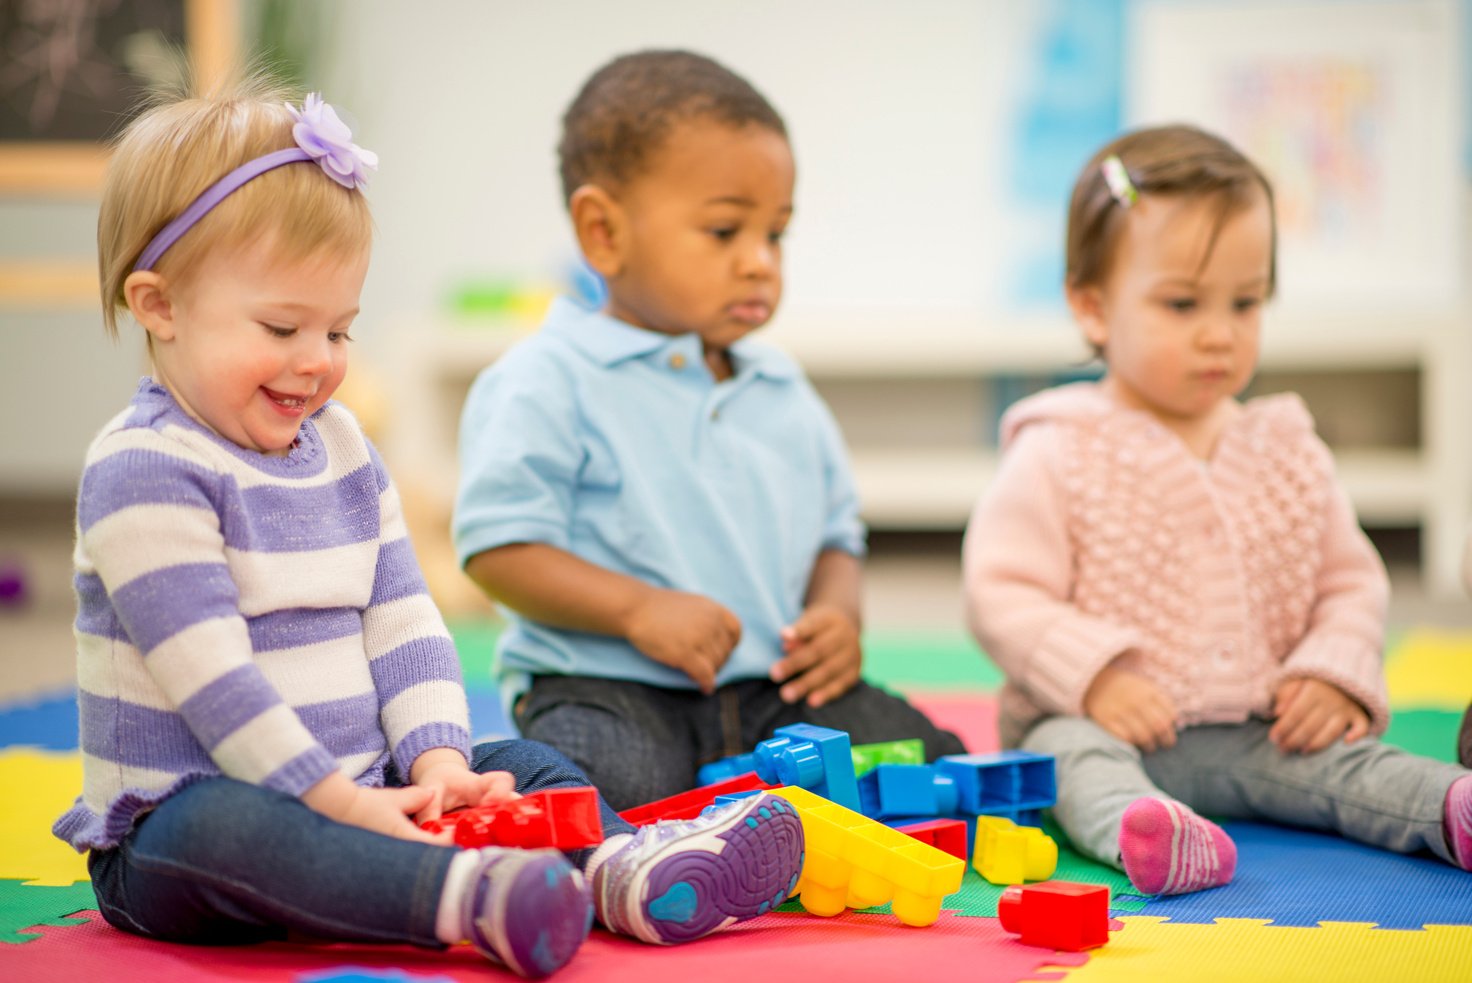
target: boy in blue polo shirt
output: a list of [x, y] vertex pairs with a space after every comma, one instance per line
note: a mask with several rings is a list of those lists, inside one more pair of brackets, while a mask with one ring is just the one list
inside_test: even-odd
[[781, 239], [792, 212], [794, 164], [782, 119], [749, 83], [709, 59], [685, 52], [644, 52], [615, 59], [591, 77], [565, 114], [560, 151], [563, 189], [581, 250], [609, 288], [603, 311], [556, 302], [542, 329], [479, 375], [464, 409], [460, 440], [462, 474], [454, 522], [457, 552], [468, 574], [509, 612], [498, 663], [523, 735], [557, 746], [582, 767], [615, 808], [622, 809], [694, 787], [699, 765], [749, 749], [781, 726], [802, 721], [847, 730], [857, 743], [922, 737], [929, 757], [965, 750], [902, 699], [860, 681], [860, 588], [865, 536], [848, 461], [834, 420], [799, 368], [782, 353], [746, 338], [771, 317], [782, 295]]

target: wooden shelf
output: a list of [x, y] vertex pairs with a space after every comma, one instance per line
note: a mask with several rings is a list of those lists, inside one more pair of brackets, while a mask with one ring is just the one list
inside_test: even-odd
[[[904, 450], [855, 449], [852, 460], [866, 520], [874, 526], [913, 529], [955, 529], [964, 526], [979, 493], [990, 481], [997, 467], [997, 455], [990, 451]], [[1418, 451], [1395, 449], [1349, 449], [1335, 455], [1339, 474], [1356, 506], [1362, 521], [1370, 526], [1417, 525], [1427, 505], [1425, 465]]]
[[[1417, 442], [1414, 446], [1336, 447], [1338, 469], [1363, 522], [1372, 526], [1421, 526], [1426, 584], [1433, 593], [1448, 597], [1460, 589], [1459, 569], [1468, 514], [1472, 509], [1472, 382], [1472, 335], [1466, 317], [1422, 314], [1389, 316], [1374, 312], [1308, 317], [1270, 313], [1264, 327], [1261, 369], [1295, 378], [1305, 374], [1369, 414], [1391, 414]], [[976, 389], [1015, 377], [1048, 378], [1087, 364], [1087, 352], [1072, 324], [1058, 314], [990, 321], [962, 311], [806, 311], [788, 310], [761, 337], [793, 354], [819, 388], [889, 386], [899, 409], [917, 413], [916, 433], [957, 432], [954, 418], [977, 410]], [[396, 473], [408, 468], [422, 486], [440, 489], [448, 502], [456, 482], [455, 444], [460, 406], [474, 376], [536, 327], [524, 321], [440, 318], [401, 326], [394, 334], [405, 341], [393, 364], [409, 412], [392, 413], [388, 447]], [[996, 468], [990, 423], [975, 417], [942, 447], [914, 448], [893, 439], [865, 440], [860, 419], [847, 419], [842, 404], [834, 409], [847, 432], [866, 519], [876, 528], [960, 529]], [[1410, 396], [1368, 405], [1357, 387], [1375, 373], [1401, 373]]]

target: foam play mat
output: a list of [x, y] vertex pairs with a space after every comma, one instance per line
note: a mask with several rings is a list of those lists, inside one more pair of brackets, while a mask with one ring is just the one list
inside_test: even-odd
[[[825, 919], [807, 915], [798, 903], [683, 948], [652, 948], [595, 930], [571, 964], [555, 977], [564, 982], [750, 981], [757, 974], [853, 981], [922, 979], [980, 981], [1053, 980], [1472, 980], [1472, 876], [1426, 856], [1398, 856], [1315, 833], [1250, 823], [1228, 823], [1240, 852], [1238, 873], [1232, 885], [1178, 898], [1138, 898], [1120, 873], [1076, 854], [1062, 841], [1057, 878], [1110, 886], [1112, 931], [1108, 945], [1080, 954], [1028, 947], [1003, 930], [995, 915], [1000, 891], [969, 870], [960, 890], [946, 898], [940, 920], [925, 928], [906, 928], [883, 908]], [[0, 786], [6, 790], [0, 820], [0, 980], [301, 981], [459, 981], [515, 978], [463, 947], [441, 952], [402, 947], [281, 943], [233, 947], [197, 947], [152, 942], [118, 931], [99, 918], [83, 860], [49, 835], [50, 822], [73, 800], [80, 782], [74, 693], [42, 694], [0, 708]], [[994, 750], [996, 670], [961, 636], [933, 633], [870, 634], [866, 639], [866, 676], [908, 694], [942, 725], [959, 733], [972, 751]], [[1472, 695], [1472, 634], [1411, 630], [1396, 634], [1386, 662], [1396, 714], [1387, 740], [1430, 756], [1452, 761], [1457, 725]], [[503, 736], [511, 732], [491, 685], [488, 666], [493, 627], [458, 626], [477, 736]]]

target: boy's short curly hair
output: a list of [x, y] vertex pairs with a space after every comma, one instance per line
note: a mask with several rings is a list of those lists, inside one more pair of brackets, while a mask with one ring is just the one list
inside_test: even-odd
[[602, 182], [616, 186], [634, 177], [669, 135], [675, 123], [698, 118], [712, 119], [738, 128], [750, 125], [762, 126], [786, 138], [786, 124], [768, 101], [746, 80], [708, 57], [682, 50], [650, 50], [620, 56], [596, 71], [586, 82], [564, 114], [562, 135], [558, 148], [564, 202], [583, 184]]

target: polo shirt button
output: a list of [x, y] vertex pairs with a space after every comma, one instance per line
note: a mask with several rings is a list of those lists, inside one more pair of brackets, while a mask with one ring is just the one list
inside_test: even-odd
[[719, 419], [719, 409], [715, 410], [711, 410], [710, 419], [714, 421]]
[[683, 354], [675, 353], [670, 356], [669, 361], [670, 367], [675, 370], [682, 370], [686, 363], [686, 360]]

